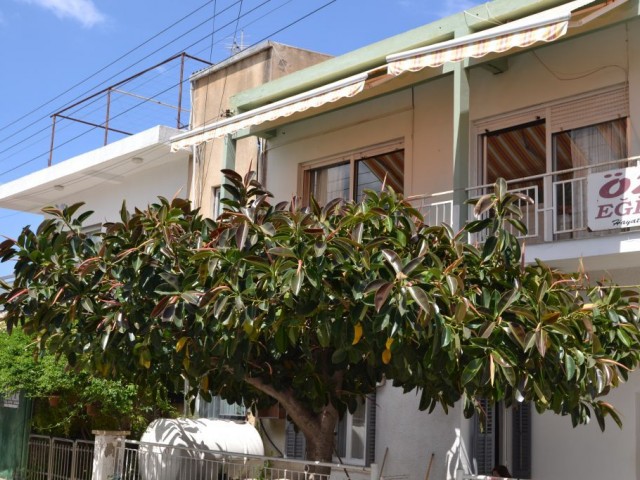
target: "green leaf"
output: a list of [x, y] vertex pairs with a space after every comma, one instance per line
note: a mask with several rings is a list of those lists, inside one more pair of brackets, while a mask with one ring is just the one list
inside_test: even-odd
[[576, 364], [572, 356], [567, 353], [566, 353], [564, 357], [564, 361], [566, 377], [568, 381], [572, 380], [572, 379], [576, 372]]
[[477, 375], [483, 366], [484, 362], [484, 358], [475, 358], [468, 363], [465, 367], [462, 373], [461, 380], [462, 387], [471, 382]]
[[412, 297], [418, 304], [423, 310], [428, 312], [430, 308], [431, 302], [428, 295], [423, 289], [415, 285], [408, 287], [409, 292]]
[[377, 312], [379, 312], [386, 301], [390, 293], [393, 288], [393, 283], [388, 282], [379, 287], [375, 294], [374, 303]]
[[293, 293], [297, 296], [300, 292], [303, 283], [304, 277], [304, 270], [298, 268], [294, 273], [291, 279], [291, 288]]
[[392, 266], [396, 274], [402, 272], [403, 267], [402, 262], [398, 255], [392, 250], [385, 249], [381, 252], [387, 260]]

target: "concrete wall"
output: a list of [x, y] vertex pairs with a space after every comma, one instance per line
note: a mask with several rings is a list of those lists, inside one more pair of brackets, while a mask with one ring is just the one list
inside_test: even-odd
[[93, 210], [94, 214], [85, 221], [85, 226], [101, 222], [119, 220], [119, 211], [124, 199], [130, 212], [136, 207], [143, 209], [148, 205], [157, 201], [158, 196], [163, 196], [170, 199], [176, 196], [185, 198], [188, 194], [187, 188], [188, 176], [188, 161], [167, 163], [160, 168], [146, 170], [140, 173], [134, 174], [116, 182], [105, 181], [98, 187], [76, 193], [59, 201], [68, 205], [81, 201], [86, 202], [80, 211]]

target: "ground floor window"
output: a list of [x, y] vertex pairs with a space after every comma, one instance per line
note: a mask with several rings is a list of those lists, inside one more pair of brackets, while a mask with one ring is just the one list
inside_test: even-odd
[[486, 401], [482, 400], [481, 405], [486, 414], [484, 425], [477, 414], [473, 417], [472, 442], [472, 458], [477, 468], [477, 473], [483, 475], [491, 475], [494, 468], [499, 465], [507, 466], [511, 474], [516, 478], [531, 478], [531, 444], [532, 440], [531, 419], [531, 408], [530, 403], [522, 403], [508, 409], [502, 404], [491, 405]]

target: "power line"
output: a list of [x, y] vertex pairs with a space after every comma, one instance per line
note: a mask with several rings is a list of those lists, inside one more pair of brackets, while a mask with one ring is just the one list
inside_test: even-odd
[[[202, 5], [180, 19], [173, 23], [135, 47], [122, 55], [84, 79], [70, 87], [66, 90], [44, 103], [29, 112], [1, 127], [0, 126], [0, 131], [3, 131], [11, 125], [19, 122], [25, 118], [55, 101], [79, 86], [85, 83], [126, 57], [158, 37], [204, 8], [214, 0], [209, 0]], [[40, 118], [40, 120], [47, 117], [54, 112], [52, 112]], [[80, 98], [84, 94], [80, 94], [76, 99]], [[0, 143], [4, 141], [7, 137], [3, 138]], [[67, 105], [73, 101], [73, 100], [67, 102]], [[99, 85], [98, 86], [104, 84], [104, 82]]]
[[[259, 40], [250, 46], [256, 45], [289, 28], [299, 23], [332, 4], [338, 0], [331, 0], [291, 22]], [[0, 172], [0, 176], [5, 175], [22, 167], [50, 153], [47, 151], [21, 163], [7, 170]], [[152, 97], [148, 99], [144, 100], [113, 117], [113, 119], [117, 118], [152, 99], [178, 86], [180, 81]], [[55, 150], [85, 135], [99, 127], [93, 127], [86, 131], [70, 139], [54, 148]], [[243, 14], [233, 21], [237, 22], [241, 18], [251, 13], [272, 0], [265, 0], [264, 2]], [[204, 40], [201, 39], [187, 47], [188, 49]], [[243, 52], [239, 52], [228, 57], [229, 60]], [[244, 0], [239, 0], [233, 4], [241, 3]], [[234, 22], [230, 22], [222, 27], [223, 28]], [[267, 12], [262, 18], [267, 15], [273, 12]], [[186, 79], [181, 83], [185, 83], [190, 80]], [[204, 39], [209, 38], [208, 34]], [[159, 147], [150, 147], [150, 149], [155, 148]]]

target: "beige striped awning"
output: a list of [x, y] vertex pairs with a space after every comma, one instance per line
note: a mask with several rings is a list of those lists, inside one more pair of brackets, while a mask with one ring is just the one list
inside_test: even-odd
[[566, 34], [573, 11], [593, 2], [596, 0], [577, 0], [509, 23], [433, 45], [387, 56], [388, 72], [393, 75], [399, 75], [404, 72], [415, 72], [427, 67], [438, 67], [448, 62], [457, 62], [467, 58], [478, 58], [493, 52], [499, 53], [518, 47], [526, 47], [538, 42], [551, 42]]
[[244, 113], [188, 131], [171, 139], [171, 152], [183, 149], [237, 132], [246, 128], [284, 117], [342, 99], [352, 97], [363, 91], [369, 72], [365, 72], [285, 99]]

